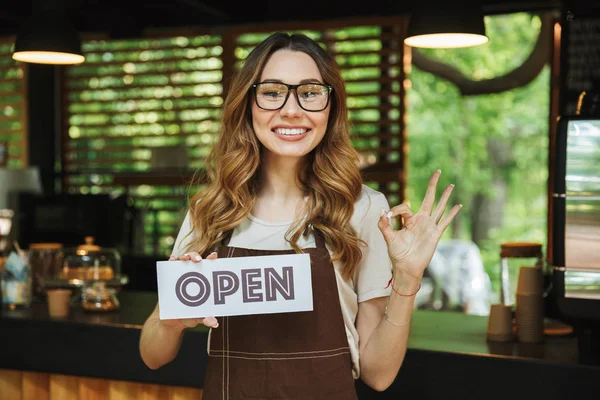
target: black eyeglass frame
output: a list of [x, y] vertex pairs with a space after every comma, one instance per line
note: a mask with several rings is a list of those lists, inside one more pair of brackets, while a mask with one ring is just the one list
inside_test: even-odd
[[[268, 82], [259, 82], [252, 85], [253, 90], [254, 94], [254, 98], [257, 106], [261, 109], [268, 111], [275, 111], [279, 110], [284, 107], [288, 100], [289, 96], [292, 91], [294, 92], [297, 104], [305, 111], [310, 112], [320, 112], [326, 109], [330, 102], [331, 98], [331, 94], [333, 91], [333, 86], [327, 84], [317, 83], [305, 83], [294, 85], [288, 84], [281, 82]], [[327, 101], [325, 105], [322, 109], [316, 110], [309, 110], [303, 107], [298, 97], [297, 88], [306, 85], [316, 85], [326, 87], [328, 90], [328, 94]], [[262, 84], [278, 84], [286, 86], [288, 90], [287, 94], [281, 106], [275, 109], [260, 107], [257, 94], [257, 87]]]

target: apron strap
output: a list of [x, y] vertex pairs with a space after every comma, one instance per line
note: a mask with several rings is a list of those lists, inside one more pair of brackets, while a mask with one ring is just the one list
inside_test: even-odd
[[316, 248], [326, 248], [325, 241], [325, 240], [320, 230], [316, 229], [313, 226], [312, 229], [315, 239]]
[[228, 230], [230, 231], [226, 231], [223, 235], [223, 238], [221, 242], [220, 246], [228, 246], [233, 233], [233, 230]]

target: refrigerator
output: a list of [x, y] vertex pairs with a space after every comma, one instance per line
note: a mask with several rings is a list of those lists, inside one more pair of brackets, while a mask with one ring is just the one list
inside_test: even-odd
[[557, 291], [560, 311], [568, 317], [579, 320], [600, 321], [600, 117], [596, 118], [578, 116], [560, 117], [557, 125], [554, 160], [551, 225], [552, 229], [551, 247], [553, 271], [559, 279], [554, 281]]

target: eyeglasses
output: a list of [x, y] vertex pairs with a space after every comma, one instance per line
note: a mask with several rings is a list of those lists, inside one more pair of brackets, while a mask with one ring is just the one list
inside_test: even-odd
[[272, 111], [281, 109], [287, 101], [292, 90], [295, 92], [297, 102], [303, 110], [311, 112], [317, 112], [326, 109], [330, 100], [330, 94], [333, 90], [333, 86], [317, 83], [311, 83], [295, 85], [291, 85], [277, 82], [263, 82], [252, 85], [254, 90], [256, 103], [259, 108]]

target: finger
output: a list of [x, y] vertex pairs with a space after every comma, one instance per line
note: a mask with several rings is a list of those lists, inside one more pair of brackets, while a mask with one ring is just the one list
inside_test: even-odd
[[213, 252], [207, 256], [206, 259], [209, 260], [213, 260], [218, 258], [218, 254], [215, 252]]
[[172, 254], [169, 258], [169, 262], [170, 261], [176, 260], [176, 257], [173, 255]]
[[421, 208], [422, 211], [428, 215], [430, 215], [432, 211], [435, 200], [436, 190], [437, 185], [441, 172], [442, 171], [438, 169], [431, 177], [424, 198]]
[[458, 213], [461, 209], [463, 204], [459, 204], [452, 207], [449, 213], [440, 221], [438, 225], [443, 232], [447, 227], [448, 227], [452, 220]]
[[190, 252], [185, 254], [188, 255], [189, 259], [195, 262], [198, 262], [202, 260], [202, 258], [199, 253], [195, 252]]
[[435, 209], [432, 215], [437, 223], [439, 222], [446, 208], [448, 200], [454, 188], [454, 183], [445, 188]]
[[388, 212], [382, 208], [378, 222], [378, 227], [382, 233], [386, 242], [386, 243], [390, 243], [394, 240], [395, 236], [394, 237], [395, 232], [388, 218], [388, 214], [392, 211]]
[[181, 320], [185, 327], [188, 328], [193, 328], [199, 325], [200, 324], [202, 324], [202, 318], [186, 318]]
[[205, 317], [202, 322], [205, 326], [209, 327], [216, 328], [219, 326], [218, 320], [214, 317], [210, 316], [209, 317]]
[[394, 217], [400, 215], [405, 221], [415, 215], [406, 203], [402, 203], [398, 205], [393, 207], [390, 211], [392, 211], [392, 215], [390, 216]]

